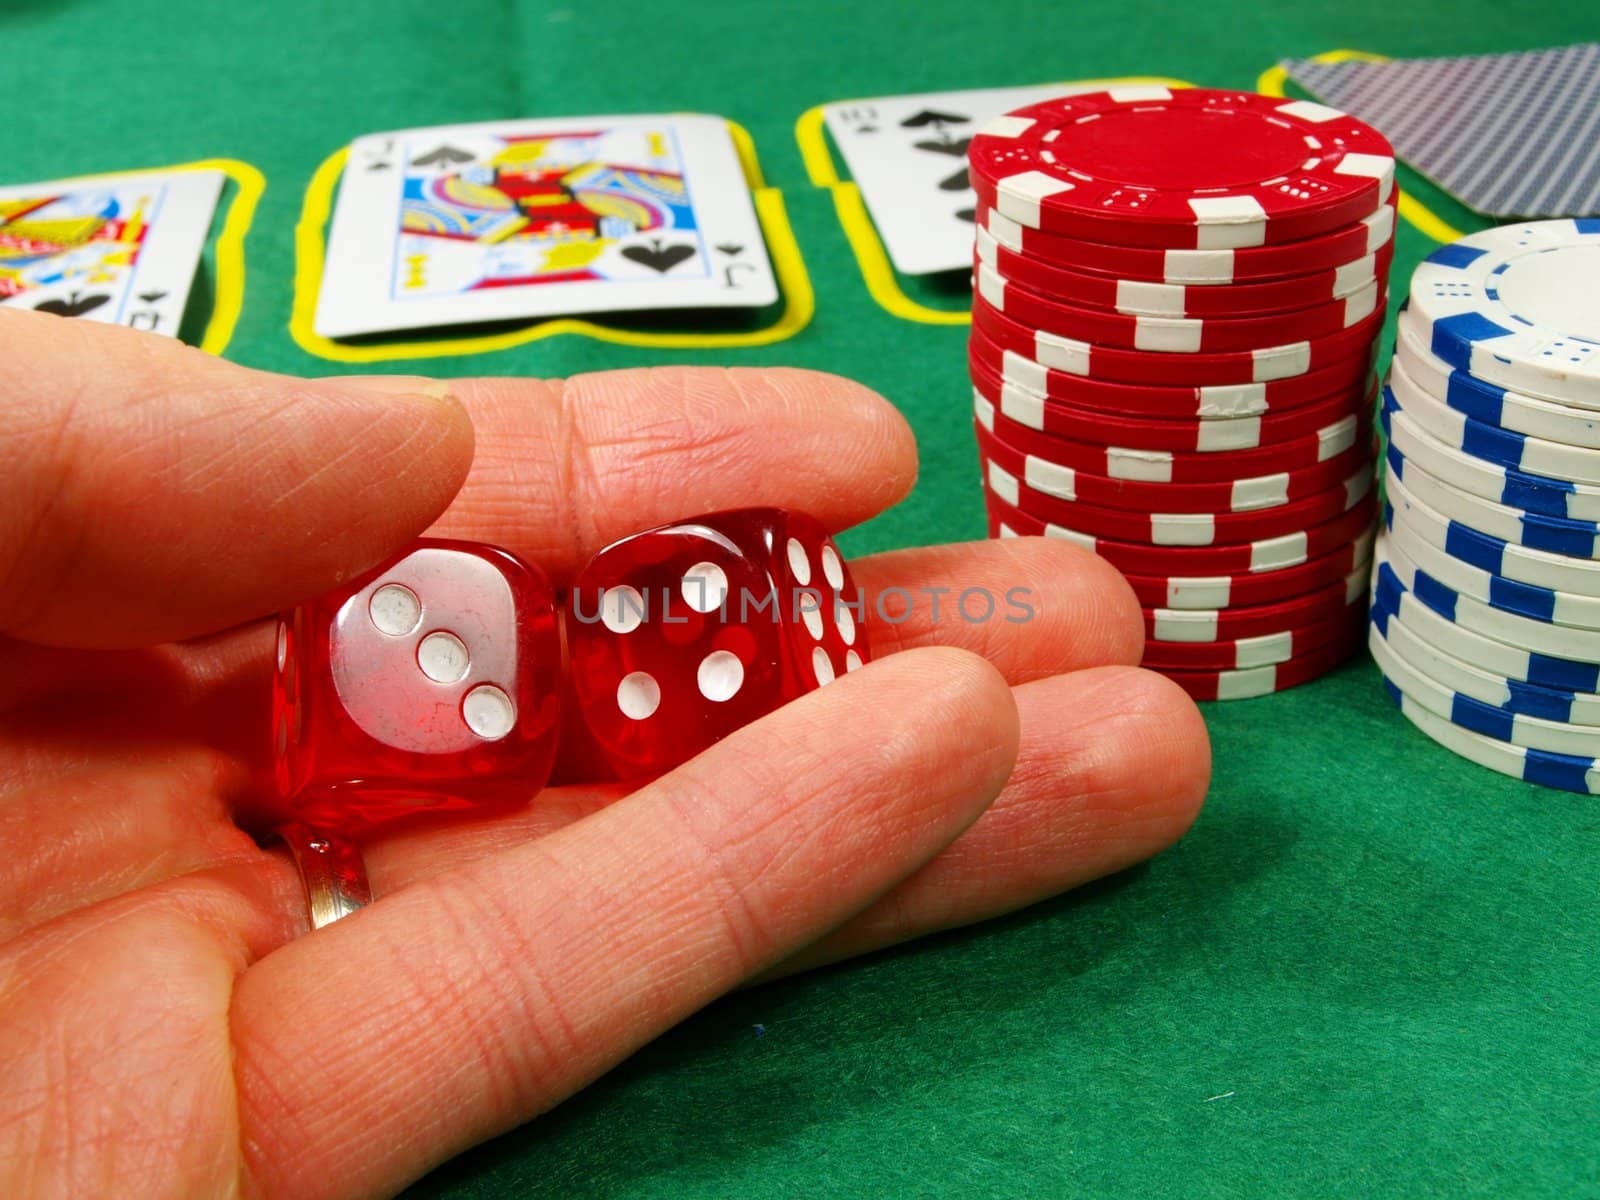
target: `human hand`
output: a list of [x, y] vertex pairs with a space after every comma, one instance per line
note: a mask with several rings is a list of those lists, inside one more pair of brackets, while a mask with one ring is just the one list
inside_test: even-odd
[[874, 662], [738, 732], [677, 771], [635, 789], [597, 783], [581, 746], [563, 755], [557, 781], [518, 813], [395, 832], [364, 847], [375, 903], [312, 935], [293, 863], [238, 829], [265, 753], [273, 612], [374, 564], [422, 532], [497, 543], [546, 568], [559, 588], [597, 548], [626, 533], [692, 513], [756, 504], [804, 509], [837, 530], [869, 518], [910, 489], [916, 450], [899, 414], [860, 385], [807, 371], [674, 368], [536, 380], [293, 379], [249, 371], [166, 341], [93, 325], [0, 309], [0, 428], [0, 930], [0, 1194], [338, 1197], [389, 1193], [462, 1149], [548, 1109], [690, 1013], [752, 977], [787, 972], [1006, 912], [1144, 859], [1180, 836], [1207, 787], [1210, 754], [1198, 712], [1173, 684], [1136, 668], [1143, 637], [1136, 601], [1113, 569], [1060, 541], [1022, 540], [896, 551], [851, 564], [862, 588], [1031, 588], [1036, 617], [1024, 624], [936, 621], [922, 604], [904, 624], [872, 626]]

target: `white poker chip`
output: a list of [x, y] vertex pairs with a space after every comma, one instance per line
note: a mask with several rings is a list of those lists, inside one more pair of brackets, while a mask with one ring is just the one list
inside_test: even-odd
[[1390, 524], [1403, 523], [1443, 551], [1492, 573], [1537, 586], [1591, 596], [1600, 596], [1600, 562], [1530, 549], [1446, 516], [1414, 494], [1407, 483], [1387, 471], [1385, 484]]
[[1433, 438], [1410, 418], [1406, 411], [1392, 402], [1392, 392], [1385, 388], [1384, 426], [1391, 446], [1428, 473], [1483, 498], [1549, 516], [1583, 520], [1600, 520], [1600, 487], [1572, 483], [1520, 471], [1473, 456]]
[[1533, 474], [1584, 483], [1600, 485], [1600, 450], [1537, 438], [1474, 419], [1443, 403], [1409, 380], [1403, 371], [1391, 371], [1388, 384], [1397, 403], [1413, 420], [1440, 441], [1475, 456]]
[[1416, 565], [1392, 539], [1384, 539], [1379, 548], [1379, 560], [1386, 562], [1401, 585], [1429, 603], [1436, 611], [1447, 610], [1454, 622], [1481, 634], [1533, 652], [1577, 662], [1600, 662], [1600, 632], [1533, 620], [1495, 608], [1451, 588]]
[[1420, 338], [1445, 363], [1481, 379], [1543, 399], [1600, 411], [1600, 218], [1535, 222], [1504, 226], [1473, 234], [1434, 252], [1414, 271], [1409, 306]]
[[1533, 620], [1600, 631], [1600, 597], [1540, 587], [1496, 575], [1452, 555], [1429, 540], [1405, 521], [1396, 521], [1388, 531], [1389, 542], [1426, 574], [1458, 592], [1495, 608]]
[[1592, 757], [1561, 755], [1516, 746], [1457, 725], [1431, 711], [1386, 680], [1386, 689], [1392, 701], [1417, 729], [1444, 748], [1476, 764], [1526, 782], [1582, 794], [1600, 794], [1600, 767]]
[[1498, 660], [1511, 655], [1511, 670], [1527, 670], [1527, 654], [1452, 624], [1402, 591], [1400, 605], [1374, 601], [1372, 621], [1392, 650], [1439, 682], [1491, 706], [1511, 712], [1600, 729], [1600, 694], [1529, 683], [1518, 674], [1504, 674], [1498, 670]]
[[1403, 311], [1398, 321], [1391, 372], [1469, 418], [1516, 433], [1573, 446], [1600, 449], [1600, 412], [1581, 409], [1528, 396], [1478, 379], [1450, 367], [1424, 346], [1413, 329], [1410, 311]]
[[1391, 649], [1376, 625], [1372, 625], [1368, 646], [1383, 676], [1409, 698], [1438, 716], [1482, 735], [1529, 749], [1593, 758], [1600, 753], [1600, 729], [1507, 712], [1472, 696], [1456, 691], [1434, 679]]
[[1372, 619], [1378, 623], [1400, 621], [1419, 638], [1458, 659], [1522, 685], [1530, 685], [1576, 695], [1600, 693], [1600, 663], [1579, 661], [1529, 651], [1463, 626], [1455, 620], [1449, 594], [1442, 592], [1419, 597], [1405, 585], [1389, 561], [1390, 536], [1386, 532], [1376, 543], [1371, 593]]
[[1524, 547], [1582, 559], [1600, 559], [1600, 526], [1594, 522], [1544, 516], [1490, 501], [1454, 486], [1409, 463], [1392, 443], [1385, 454], [1389, 477], [1402, 479], [1408, 492], [1443, 515], [1484, 533]]

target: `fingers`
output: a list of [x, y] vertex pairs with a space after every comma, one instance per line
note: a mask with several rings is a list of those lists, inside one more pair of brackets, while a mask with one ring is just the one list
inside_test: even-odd
[[0, 355], [6, 362], [7, 385], [0, 397], [0, 631], [31, 641], [83, 647], [121, 647], [175, 639], [224, 627], [328, 587], [406, 543], [442, 511], [465, 475], [473, 451], [470, 422], [442, 385], [407, 378], [303, 380], [248, 370], [167, 340], [114, 327], [7, 309], [0, 313]]
[[301, 1196], [392, 1191], [430, 1165], [553, 1104], [722, 991], [790, 954], [865, 907], [956, 837], [999, 792], [1016, 756], [1016, 716], [1008, 690], [993, 669], [971, 655], [928, 649], [871, 665], [739, 731], [679, 770], [566, 830], [382, 899], [367, 910], [267, 956], [238, 981], [233, 1012], [242, 1141], [255, 1190]]
[[[138, 674], [146, 681], [136, 693], [114, 671], [94, 711], [127, 737], [109, 741], [97, 724], [44, 741], [27, 724], [0, 730], [0, 787], [19, 791], [0, 824], [28, 830], [33, 851], [0, 860], [0, 929], [17, 930], [63, 911], [175, 873], [233, 861], [240, 848], [222, 800], [239, 801], [239, 765], [199, 749], [151, 753], [145, 723], [192, 728], [212, 718], [223, 723], [201, 736], [226, 750], [261, 742], [271, 630], [250, 630], [199, 646], [169, 647], [114, 657], [15, 647], [13, 678], [67, 681], [82, 696], [86, 663]], [[1143, 631], [1137, 605], [1121, 577], [1097, 557], [1053, 539], [1011, 539], [891, 552], [856, 561], [852, 568], [871, 605], [902, 612], [889, 593], [915, 598], [905, 621], [874, 621], [871, 632], [878, 657], [909, 648], [945, 644], [980, 652], [1014, 684], [1089, 667], [1138, 661]], [[565, 786], [546, 789], [521, 812], [475, 821], [436, 822], [381, 838], [369, 847], [368, 864], [377, 894], [554, 831], [618, 798], [626, 789]], [[566, 755], [567, 778], [596, 778], [603, 769], [573, 752]], [[966, 610], [982, 616], [977, 592], [996, 597], [996, 611], [987, 621], [969, 620], [960, 603], [963, 592], [974, 592]], [[58, 693], [46, 691], [29, 702], [42, 721], [58, 723], [40, 703]], [[158, 656], [172, 681], [157, 689], [151, 656]], [[142, 797], [135, 822], [125, 792], [132, 779]], [[71, 846], [71, 855], [50, 854], [47, 848]], [[1025, 608], [1009, 609], [1008, 595]]]
[[1138, 663], [1143, 654], [1144, 624], [1138, 600], [1122, 575], [1099, 556], [1055, 538], [1017, 538], [893, 551], [853, 561], [850, 570], [867, 599], [873, 657], [925, 645], [949, 645], [971, 650], [992, 662], [1014, 684], [1093, 666]]
[[[889, 593], [916, 598], [905, 621], [872, 623], [873, 650], [879, 658], [902, 649], [945, 644], [980, 652], [1013, 684], [1088, 667], [1137, 662], [1143, 633], [1138, 608], [1125, 583], [1103, 560], [1057, 540], [1033, 538], [897, 551], [856, 561], [852, 568], [871, 605], [902, 612]], [[29, 734], [30, 754], [4, 754], [11, 741], [0, 730], [0, 760], [32, 768], [31, 794], [42, 797], [26, 818], [35, 845], [93, 844], [95, 855], [76, 854], [69, 863], [33, 863], [27, 855], [0, 860], [0, 913], [19, 921], [111, 895], [124, 875], [143, 882], [172, 869], [225, 862], [235, 848], [229, 841], [200, 845], [195, 834], [216, 808], [216, 787], [239, 791], [216, 773], [199, 791], [187, 757], [169, 767], [166, 756], [145, 755], [137, 765], [151, 795], [133, 824], [115, 784], [135, 753], [131, 745], [121, 754], [91, 730], [46, 755]], [[158, 722], [193, 724], [209, 715], [228, 720], [237, 737], [209, 739], [224, 745], [255, 745], [265, 726], [270, 630], [258, 630], [248, 640], [241, 634], [217, 640], [204, 653], [194, 646], [142, 652], [130, 669], [151, 676], [146, 658], [156, 653], [176, 673], [167, 702], [148, 683], [122, 706], [96, 705], [121, 730], [137, 731], [141, 710]], [[383, 838], [369, 847], [368, 862], [377, 894], [550, 832], [622, 795], [623, 788], [547, 788], [521, 812], [478, 821], [438, 822]], [[969, 620], [962, 612], [960, 595], [970, 590], [996, 597], [996, 611], [988, 621]], [[564, 754], [565, 780], [603, 776], [597, 760], [582, 761], [580, 746]], [[12, 672], [18, 677], [73, 677], [74, 669], [57, 661], [52, 667]], [[51, 803], [66, 785], [49, 782], [62, 774], [72, 778], [72, 803]], [[226, 688], [227, 702], [195, 702], [195, 696], [218, 697]], [[1008, 594], [1027, 608], [1009, 609]], [[966, 609], [981, 616], [976, 596]], [[247, 661], [259, 661], [260, 671], [245, 670]]]
[[96, 648], [143, 645], [219, 629], [323, 590], [394, 551], [440, 515], [465, 477], [466, 489], [435, 532], [501, 544], [538, 562], [562, 584], [599, 547], [630, 532], [700, 512], [762, 504], [807, 510], [836, 530], [866, 519], [903, 496], [915, 478], [915, 441], [897, 411], [861, 385], [810, 371], [677, 368], [600, 373], [561, 383], [502, 379], [451, 384], [481, 427], [475, 463], [470, 420], [444, 385], [405, 377], [302, 380], [247, 370], [171, 342], [122, 330], [9, 310], [0, 316], [0, 348], [20, 385], [0, 398], [4, 503], [0, 508], [0, 631], [28, 641]]
[[1108, 667], [1031, 683], [1015, 689], [1022, 735], [1016, 767], [1006, 788], [975, 825], [926, 866], [868, 910], [781, 965], [772, 974], [788, 974], [949, 928], [991, 919], [1141, 862], [1176, 842], [1195, 820], [1209, 785], [1211, 762], [1208, 736], [1198, 708], [1176, 685], [1155, 673], [1123, 667]]
[[540, 564], [560, 586], [570, 581], [588, 558], [611, 541], [658, 524], [721, 509], [767, 505], [807, 511], [835, 531], [862, 522], [903, 498], [916, 478], [915, 440], [900, 413], [869, 389], [840, 377], [804, 370], [675, 367], [606, 372], [575, 377], [563, 383], [500, 378], [459, 381], [454, 385], [472, 416], [477, 435], [476, 459], [461, 494], [435, 528], [436, 534], [497, 543]]
[[[1209, 784], [1211, 762], [1208, 736], [1199, 710], [1178, 687], [1155, 673], [1117, 665], [1039, 680], [1014, 688], [1022, 735], [1014, 772], [1000, 796], [960, 838], [867, 911], [774, 969], [783, 975], [952, 927], [978, 922], [1018, 909], [1145, 860], [1178, 840], [1196, 817]], [[553, 788], [516, 816], [390, 836], [369, 848], [367, 862], [376, 895], [464, 866], [501, 848], [540, 838], [605, 806], [616, 793], [592, 788]]]

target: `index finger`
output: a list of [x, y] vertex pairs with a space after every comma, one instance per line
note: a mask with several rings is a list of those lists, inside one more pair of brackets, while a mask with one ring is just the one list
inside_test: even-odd
[[863, 522], [905, 497], [916, 477], [915, 439], [898, 411], [869, 388], [835, 375], [791, 368], [662, 367], [593, 373], [559, 381], [489, 378], [454, 381], [451, 389], [471, 413], [476, 439], [475, 462], [455, 501], [431, 531], [437, 535], [499, 544], [541, 565], [559, 586], [569, 582], [591, 555], [617, 538], [670, 521], [727, 508], [770, 506], [806, 511], [835, 531]]

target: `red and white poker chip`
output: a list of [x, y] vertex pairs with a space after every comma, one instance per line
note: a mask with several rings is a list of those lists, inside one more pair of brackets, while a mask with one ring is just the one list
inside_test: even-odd
[[1076, 269], [1014, 251], [1004, 245], [983, 227], [976, 230], [977, 261], [1005, 280], [1062, 304], [1144, 317], [1237, 318], [1311, 308], [1350, 297], [1376, 281], [1386, 280], [1393, 255], [1393, 241], [1348, 262], [1303, 274], [1258, 282], [1206, 286], [1164, 283], [1114, 277]]
[[1240, 668], [1190, 669], [1160, 666], [1147, 661], [1145, 665], [1159, 670], [1197, 700], [1227, 700], [1248, 699], [1280, 692], [1312, 681], [1328, 673], [1356, 655], [1363, 644], [1364, 604], [1354, 610], [1358, 619], [1350, 620], [1348, 626], [1320, 643], [1274, 664]]
[[969, 150], [970, 180], [983, 203], [1027, 227], [1120, 245], [1204, 249], [1252, 247], [1313, 237], [1370, 215], [1389, 199], [1394, 183], [1394, 152], [1383, 135], [1362, 121], [1314, 102], [1215, 89], [1170, 89], [1158, 84], [1140, 84], [1057, 98], [1024, 107], [989, 122], [973, 137]]
[[1340, 616], [1351, 606], [1364, 603], [1369, 573], [1364, 566], [1348, 573], [1342, 578], [1306, 594], [1270, 604], [1215, 610], [1144, 609], [1147, 638], [1164, 643], [1205, 643], [1232, 642], [1316, 624]]
[[1349, 543], [1329, 553], [1295, 566], [1274, 570], [1227, 575], [1159, 577], [1123, 574], [1143, 607], [1188, 611], [1262, 605], [1290, 599], [1343, 579], [1353, 571], [1370, 569], [1375, 530], [1369, 528]]
[[997, 345], [979, 328], [973, 327], [968, 340], [968, 359], [972, 370], [982, 369], [1002, 381], [1059, 403], [1126, 416], [1208, 420], [1260, 416], [1272, 411], [1296, 408], [1368, 380], [1374, 360], [1371, 348], [1318, 370], [1281, 380], [1230, 385], [1184, 386], [1124, 384], [1060, 372]]
[[1334, 429], [1341, 422], [1374, 411], [1377, 385], [1354, 384], [1303, 406], [1261, 416], [1210, 419], [1129, 417], [1063, 404], [1001, 380], [980, 364], [969, 363], [973, 387], [1006, 419], [1039, 432], [1084, 442], [1147, 450], [1199, 453], [1224, 453], [1286, 443]]
[[1337, 614], [1296, 627], [1288, 627], [1248, 637], [1214, 642], [1168, 642], [1147, 638], [1141, 665], [1156, 670], [1245, 670], [1282, 663], [1335, 640], [1362, 637], [1367, 604], [1363, 598]]
[[1183, 483], [1241, 479], [1308, 468], [1346, 452], [1353, 445], [1369, 443], [1373, 421], [1364, 414], [1352, 414], [1301, 438], [1231, 453], [1181, 452], [1110, 446], [1047, 433], [1005, 417], [981, 391], [973, 389], [974, 416], [978, 423], [1015, 449], [1058, 464], [1094, 474], [1133, 481]]
[[1135, 85], [1032, 104], [991, 122], [971, 140], [970, 177], [979, 198], [968, 364], [991, 536], [1050, 535], [1089, 548], [1126, 573], [1145, 613], [1148, 665], [1167, 673], [1197, 698], [1236, 698], [1282, 690], [1327, 672], [1359, 647], [1374, 540], [1374, 359], [1392, 261], [1395, 208], [1393, 151], [1381, 134], [1354, 118], [1314, 103], [1241, 93]]
[[1262, 382], [1303, 375], [1368, 353], [1385, 315], [1382, 302], [1362, 321], [1323, 337], [1247, 350], [1179, 354], [1107, 346], [1038, 330], [999, 311], [980, 295], [974, 295], [973, 321], [1001, 350], [1011, 350], [1046, 367], [1069, 374], [1128, 383], [1192, 386]]
[[1333, 488], [1373, 459], [1373, 448], [1354, 444], [1343, 453], [1299, 471], [1288, 471], [1238, 480], [1195, 483], [1150, 483], [1117, 479], [1080, 470], [1011, 447], [989, 430], [975, 422], [975, 432], [982, 457], [1032, 490], [1057, 499], [1134, 512], [1219, 513], [1260, 511], [1288, 505]]
[[1008, 279], [980, 262], [975, 269], [975, 289], [987, 304], [1021, 324], [1060, 337], [1087, 341], [1106, 346], [1168, 354], [1211, 354], [1314, 340], [1348, 329], [1369, 317], [1375, 310], [1384, 286], [1376, 279], [1346, 297], [1314, 306], [1267, 314], [1227, 317], [1179, 317], [1132, 315], [1063, 303]]
[[1371, 464], [1364, 462], [1339, 485], [1296, 502], [1269, 509], [1238, 513], [1187, 513], [1131, 512], [1064, 500], [1035, 491], [990, 461], [983, 464], [987, 491], [1023, 513], [1054, 526], [1092, 537], [1167, 548], [1229, 546], [1271, 539], [1318, 525], [1356, 507], [1372, 494], [1376, 482]]
[[1388, 202], [1363, 219], [1311, 238], [1272, 245], [1211, 249], [1160, 249], [1057, 236], [1028, 227], [981, 204], [976, 211], [976, 223], [1002, 247], [1037, 260], [1111, 278], [1200, 287], [1221, 286], [1302, 276], [1310, 272], [1332, 269], [1392, 246], [1398, 198], [1392, 194]]
[[1028, 514], [985, 488], [992, 529], [997, 536], [1049, 536], [1072, 542], [1096, 553], [1121, 570], [1136, 575], [1163, 577], [1251, 573], [1290, 567], [1337, 550], [1355, 540], [1373, 525], [1377, 499], [1371, 492], [1349, 510], [1311, 527], [1250, 542], [1193, 546], [1154, 545], [1090, 534]]

